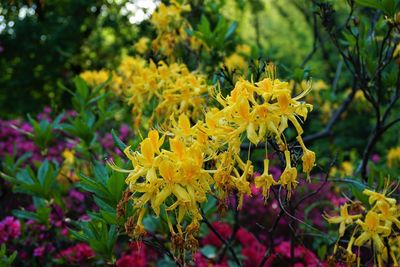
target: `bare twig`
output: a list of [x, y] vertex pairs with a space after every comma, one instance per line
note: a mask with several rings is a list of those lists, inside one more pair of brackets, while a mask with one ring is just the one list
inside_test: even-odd
[[238, 266], [244, 266], [238, 258], [235, 252], [232, 247], [228, 242], [228, 241], [224, 239], [221, 235], [212, 225], [208, 220], [203, 212], [201, 210], [203, 219], [202, 220], [207, 226], [217, 237], [228, 249], [230, 252], [234, 260]]
[[334, 112], [330, 120], [326, 126], [323, 130], [317, 133], [304, 137], [303, 139], [305, 143], [310, 143], [314, 141], [331, 135], [332, 133], [332, 129], [333, 127], [340, 117], [340, 116], [347, 108], [353, 99], [356, 92], [356, 89], [353, 87], [352, 91], [342, 103], [340, 107], [336, 110]]

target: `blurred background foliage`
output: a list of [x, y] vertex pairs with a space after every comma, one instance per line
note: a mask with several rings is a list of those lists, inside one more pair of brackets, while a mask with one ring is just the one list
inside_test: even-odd
[[[134, 45], [143, 34], [155, 37], [154, 29], [146, 19], [156, 7], [159, 1], [122, 0], [69, 0], [49, 1], [41, 0], [19, 1], [4, 1], [0, 8], [0, 87], [3, 92], [0, 96], [0, 111], [3, 118], [10, 118], [28, 113], [37, 113], [44, 106], [51, 106], [54, 111], [61, 111], [70, 105], [70, 96], [60, 85], [72, 87], [72, 78], [85, 70], [116, 69], [123, 55], [134, 55]], [[238, 0], [194, 0], [190, 2], [193, 10], [185, 15], [195, 31], [201, 24], [202, 15], [206, 18], [214, 30], [221, 14], [230, 22], [238, 21], [233, 42], [222, 47], [224, 55], [219, 54], [218, 47], [214, 47], [200, 55], [203, 62], [208, 60], [209, 65], [214, 65], [227, 55], [227, 50], [234, 51], [235, 44], [244, 42], [250, 45], [252, 49], [251, 58], [272, 61], [278, 65], [279, 76], [294, 80], [298, 82], [312, 77], [315, 85], [319, 81], [324, 81], [320, 87], [328, 89], [321, 93], [322, 98], [332, 103], [329, 107], [316, 105], [316, 109], [334, 109], [345, 97], [352, 85], [352, 75], [346, 69], [340, 55], [331, 41], [312, 1], [298, 0], [254, 0], [250, 1]], [[346, 113], [353, 118], [346, 120], [336, 128], [345, 139], [334, 139], [338, 146], [344, 149], [356, 149], [361, 150], [369, 133], [361, 128], [354, 135], [355, 128], [345, 124], [361, 123], [367, 130], [372, 127], [371, 120], [359, 111]], [[330, 1], [335, 13], [331, 25], [338, 25], [345, 20], [350, 11], [346, 1]], [[179, 55], [191, 69], [198, 68], [198, 57], [190, 55]], [[317, 132], [326, 122], [318, 123], [313, 119], [310, 132]], [[366, 20], [372, 18], [371, 10], [363, 11]], [[217, 70], [205, 68], [206, 72], [212, 73]], [[389, 138], [388, 143], [396, 142], [395, 138]], [[342, 43], [347, 42], [344, 35]], [[312, 113], [316, 118], [321, 115]], [[146, 56], [153, 59], [153, 55]]]
[[136, 37], [137, 29], [129, 20], [130, 13], [126, 11], [126, 1], [108, 1], [76, 0], [47, 1], [39, 0], [37, 1], [1, 1], [0, 9], [0, 86], [3, 92], [0, 97], [1, 112], [3, 117], [9, 117], [37, 111], [44, 105], [56, 107], [62, 106], [67, 103], [67, 94], [60, 89], [57, 83], [71, 84], [72, 77], [87, 69], [95, 69], [105, 67], [112, 67], [117, 64], [122, 53], [128, 53]]
[[[153, 9], [153, 5], [143, 1], [113, 0], [83, 0], [53, 1], [38, 0], [34, 1], [4, 1], [0, 8], [0, 86], [3, 92], [0, 97], [0, 110], [3, 117], [11, 117], [37, 111], [44, 105], [50, 105], [54, 108], [64, 107], [68, 102], [68, 94], [62, 92], [58, 84], [70, 85], [73, 76], [87, 69], [113, 68], [117, 66], [122, 55], [130, 54], [141, 31], [150, 32], [149, 23], [139, 23], [134, 14], [140, 13], [143, 18]], [[192, 25], [197, 25], [202, 14], [209, 14], [210, 22], [217, 21], [218, 11], [233, 21], [240, 21], [235, 35], [257, 48], [255, 56], [273, 60], [285, 67], [280, 70], [293, 71], [300, 67], [313, 45], [313, 33], [310, 24], [311, 17], [305, 16], [301, 9], [303, 1], [264, 1], [222, 0], [216, 1], [196, 0], [191, 3], [194, 8], [187, 16]], [[330, 66], [324, 63], [324, 58], [333, 55], [328, 43], [324, 50], [318, 50], [309, 66], [314, 78], [326, 78], [332, 76]], [[129, 7], [151, 7], [138, 12]]]

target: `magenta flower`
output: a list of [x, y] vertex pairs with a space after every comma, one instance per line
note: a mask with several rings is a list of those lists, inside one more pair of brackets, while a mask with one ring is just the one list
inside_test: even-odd
[[67, 263], [74, 263], [72, 264], [82, 263], [87, 261], [94, 257], [94, 253], [90, 246], [84, 243], [80, 243], [76, 245], [63, 250], [55, 257], [64, 259]]
[[33, 256], [38, 257], [42, 257], [44, 255], [46, 247], [43, 245], [41, 246], [40, 246], [34, 249]]
[[16, 238], [20, 236], [21, 234], [21, 229], [19, 220], [11, 216], [9, 216], [0, 222], [0, 244], [2, 244], [8, 241]]

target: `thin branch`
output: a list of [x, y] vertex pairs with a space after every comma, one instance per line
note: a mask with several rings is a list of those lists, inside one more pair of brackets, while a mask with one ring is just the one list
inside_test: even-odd
[[207, 226], [217, 237], [228, 249], [232, 255], [234, 259], [234, 260], [238, 266], [243, 266], [243, 264], [241, 263], [232, 247], [221, 235], [212, 225], [208, 220], [203, 212], [201, 210], [203, 219], [202, 220]]
[[353, 99], [356, 92], [355, 86], [354, 88], [353, 86], [352, 91], [342, 103], [340, 107], [334, 112], [330, 120], [326, 126], [323, 130], [317, 133], [304, 137], [303, 139], [305, 143], [310, 143], [316, 140], [332, 135], [332, 129], [340, 117], [340, 116], [347, 108]]
[[[234, 215], [234, 222], [233, 231], [227, 243], [228, 245], [227, 247], [225, 244], [222, 252], [219, 256], [217, 263], [221, 263], [225, 255], [228, 248], [229, 247], [230, 247], [234, 240], [235, 240], [237, 232], [239, 229], [239, 211], [236, 207], [234, 210], [235, 217]], [[235, 205], [233, 206], [237, 206], [238, 200], [237, 194], [235, 194]]]
[[366, 180], [367, 176], [367, 167], [369, 160], [370, 155], [379, 138], [390, 128], [396, 124], [400, 122], [400, 117], [385, 125], [387, 126], [380, 127], [375, 130], [374, 131], [371, 135], [368, 142], [363, 154], [363, 158], [361, 163], [358, 168], [356, 174], [360, 173], [361, 171], [361, 175], [364, 180]]
[[300, 66], [300, 68], [304, 68], [305, 66], [308, 62], [313, 56], [317, 50], [318, 46], [318, 28], [316, 14], [314, 14], [313, 17], [313, 44], [312, 49], [306, 57]]

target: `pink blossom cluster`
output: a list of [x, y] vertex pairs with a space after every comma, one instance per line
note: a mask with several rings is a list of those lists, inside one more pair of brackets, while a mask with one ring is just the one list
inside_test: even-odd
[[[0, 119], [0, 158], [6, 155], [14, 155], [18, 158], [27, 153], [31, 153], [31, 157], [29, 159], [29, 163], [40, 162], [46, 159], [51, 160], [55, 160], [60, 163], [63, 161], [62, 152], [67, 149], [72, 150], [79, 142], [75, 137], [71, 137], [58, 130], [61, 136], [54, 141], [45, 151], [41, 151], [40, 149], [29, 136], [29, 135], [33, 133], [33, 127], [29, 122], [20, 119], [6, 120]], [[104, 151], [112, 151], [119, 155], [123, 155], [115, 145], [111, 133], [108, 132], [104, 134], [102, 133], [98, 134], [100, 143]], [[132, 132], [127, 124], [122, 124], [117, 131], [121, 140], [126, 141], [132, 136]], [[36, 120], [45, 120], [52, 123], [52, 110], [47, 107], [44, 111], [36, 116]], [[61, 122], [65, 122], [67, 118], [76, 116], [76, 111], [68, 111], [61, 120]]]
[[[0, 157], [4, 157], [6, 154], [10, 155], [14, 155], [18, 158], [27, 153], [31, 153], [32, 154], [28, 162], [32, 164], [36, 161], [43, 161], [44, 159], [53, 160], [60, 162], [62, 161], [62, 152], [66, 149], [72, 149], [76, 144], [76, 140], [64, 138], [60, 138], [50, 146], [44, 155], [40, 149], [29, 136], [33, 131], [33, 127], [29, 122], [21, 120], [21, 119], [5, 120], [0, 119]], [[37, 120], [46, 120], [50, 122], [52, 121], [50, 116], [51, 112], [51, 108], [45, 108], [43, 112], [37, 115]], [[76, 113], [72, 111], [65, 116], [73, 115]]]
[[[258, 266], [263, 260], [268, 248], [262, 243], [250, 232], [244, 228], [239, 228], [235, 236], [235, 240], [241, 248], [240, 252], [244, 258], [243, 263], [245, 267]], [[263, 266], [284, 266], [289, 262], [290, 256], [290, 241], [282, 241], [277, 243], [265, 262]], [[321, 266], [322, 264], [312, 251], [301, 245], [297, 245], [294, 249], [295, 262], [294, 266], [299, 267], [308, 266], [312, 267]], [[195, 266], [204, 267], [214, 266], [223, 267], [228, 266], [226, 255], [221, 262], [217, 263], [203, 256], [201, 252], [197, 252], [194, 258], [195, 262]], [[212, 225], [221, 235], [225, 240], [229, 240], [233, 230], [229, 224], [221, 222], [213, 222]], [[202, 245], [211, 245], [219, 249], [222, 247], [222, 243], [214, 233], [211, 231], [202, 241]]]
[[149, 263], [152, 262], [157, 259], [157, 253], [153, 250], [151, 249], [142, 242], [133, 242], [135, 243], [130, 243], [130, 245], [129, 250], [125, 253], [117, 260], [116, 265], [118, 267], [129, 267], [133, 266], [138, 267], [145, 267], [149, 266]]
[[21, 226], [19, 220], [11, 216], [8, 216], [0, 222], [0, 244], [2, 244], [12, 240], [19, 237], [21, 234]]
[[67, 248], [61, 251], [57, 254], [56, 258], [61, 259], [65, 262], [68, 263], [72, 264], [76, 264], [80, 263], [81, 264], [85, 262], [89, 261], [96, 255], [93, 251], [90, 246], [84, 243], [80, 243], [73, 246]]

